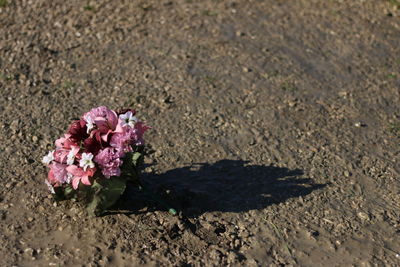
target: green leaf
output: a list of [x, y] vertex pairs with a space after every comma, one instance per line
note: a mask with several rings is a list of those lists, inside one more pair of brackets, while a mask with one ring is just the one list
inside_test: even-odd
[[143, 154], [139, 152], [135, 152], [135, 153], [132, 154], [134, 155], [131, 155], [132, 162], [133, 164], [136, 168], [140, 167], [141, 163], [142, 165], [143, 158]]
[[60, 201], [74, 198], [76, 195], [76, 191], [69, 185], [65, 187], [56, 187], [54, 188], [55, 192], [54, 198], [56, 201]]
[[75, 196], [75, 191], [72, 186], [68, 185], [69, 186], [66, 186], [64, 190], [64, 194], [68, 199], [76, 197]]
[[125, 155], [124, 159], [124, 163], [121, 168], [123, 176], [127, 178], [128, 180], [132, 182], [137, 183], [139, 178], [139, 171], [143, 163], [143, 154], [139, 152], [130, 152]]
[[102, 214], [106, 210], [118, 201], [118, 200], [124, 191], [126, 187], [126, 178], [122, 177], [112, 177], [109, 179], [102, 178], [94, 181], [91, 187], [90, 194], [93, 196], [89, 196], [88, 200], [87, 210], [90, 215], [94, 216], [98, 216]]

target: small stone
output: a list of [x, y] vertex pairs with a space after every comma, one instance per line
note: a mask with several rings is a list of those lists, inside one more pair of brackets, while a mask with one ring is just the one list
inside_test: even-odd
[[19, 126], [18, 128], [19, 122], [19, 120], [16, 120], [12, 121], [10, 125], [10, 129], [14, 131], [18, 130]]
[[5, 187], [9, 189], [10, 188], [15, 184], [12, 182], [10, 182], [6, 184]]
[[357, 214], [360, 219], [365, 220], [369, 220], [370, 219], [368, 214], [367, 214], [364, 212], [360, 212]]
[[28, 221], [31, 222], [35, 219], [31, 217], [28, 217]]
[[33, 257], [35, 253], [34, 249], [30, 248], [26, 248], [24, 251], [25, 254], [27, 254], [32, 257], [32, 255]]
[[227, 261], [230, 263], [232, 263], [236, 261], [237, 259], [237, 255], [233, 252], [232, 251], [228, 253], [227, 257]]
[[243, 66], [243, 71], [247, 73], [252, 71], [250, 68], [244, 67]]
[[356, 122], [354, 125], [354, 126], [360, 128], [358, 127], [363, 127], [366, 125], [360, 122]]
[[239, 239], [235, 239], [233, 243], [233, 244], [235, 248], [239, 248], [241, 244], [241, 241]]
[[349, 177], [350, 176], [350, 172], [346, 170], [347, 171], [343, 171], [345, 172], [343, 173], [345, 177]]
[[37, 136], [32, 136], [32, 141], [36, 143], [39, 139]]

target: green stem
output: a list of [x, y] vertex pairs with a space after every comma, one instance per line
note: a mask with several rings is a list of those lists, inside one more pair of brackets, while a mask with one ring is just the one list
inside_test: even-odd
[[154, 194], [145, 187], [139, 182], [138, 185], [139, 190], [143, 191], [144, 193], [157, 202], [167, 209], [169, 213], [175, 216], [177, 213], [177, 211], [173, 208], [171, 208], [169, 204], [168, 204], [158, 196]]

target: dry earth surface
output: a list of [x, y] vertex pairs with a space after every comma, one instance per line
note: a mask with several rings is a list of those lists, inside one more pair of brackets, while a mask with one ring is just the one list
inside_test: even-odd
[[[126, 266], [145, 265], [168, 266], [400, 266], [400, 200], [399, 189], [400, 165], [400, 10], [399, 1], [369, 0], [264, 0], [208, 1], [186, 0], [122, 1], [0, 0], [0, 152], [1, 185], [0, 190], [0, 266]], [[143, 177], [144, 182], [178, 208], [181, 216], [174, 217], [133, 188], [129, 188], [119, 203], [105, 217], [89, 218], [82, 207], [72, 202], [55, 203], [43, 182], [47, 172], [40, 159], [53, 147], [53, 141], [65, 131], [72, 119], [100, 104], [111, 108], [135, 107], [140, 117], [154, 127], [147, 135], [147, 157]]]

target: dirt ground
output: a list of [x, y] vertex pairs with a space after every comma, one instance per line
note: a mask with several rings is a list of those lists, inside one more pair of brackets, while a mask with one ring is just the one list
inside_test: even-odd
[[[122, 1], [0, 0], [0, 171], [0, 266], [7, 266], [296, 266], [400, 266], [400, 260], [400, 141], [400, 2], [395, 0], [260, 0], [212, 1], [184, 0]], [[129, 188], [118, 204], [105, 216], [91, 219], [82, 207], [71, 201], [55, 203], [43, 182], [48, 172], [41, 160], [72, 120], [100, 104], [111, 108], [135, 107], [140, 117], [153, 127], [146, 136], [148, 154], [142, 181], [180, 209], [180, 216], [175, 217], [133, 188]]]

